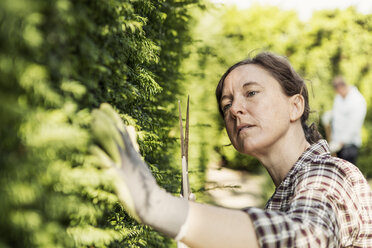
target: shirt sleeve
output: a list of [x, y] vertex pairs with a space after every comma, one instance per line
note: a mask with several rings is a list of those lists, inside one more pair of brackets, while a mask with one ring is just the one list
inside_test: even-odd
[[296, 195], [292, 198], [289, 209], [282, 211], [272, 211], [255, 208], [249, 208], [245, 210], [250, 217], [255, 227], [256, 234], [261, 247], [339, 247], [340, 242], [338, 233], [338, 225], [332, 197], [326, 189], [304, 187], [296, 193]]

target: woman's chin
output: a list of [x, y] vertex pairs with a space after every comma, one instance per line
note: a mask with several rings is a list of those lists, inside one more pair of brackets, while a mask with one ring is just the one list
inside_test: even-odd
[[250, 142], [248, 143], [246, 142], [239, 151], [241, 153], [252, 156], [256, 157], [257, 154], [260, 154], [260, 152], [262, 149], [263, 145], [259, 143], [254, 143]]

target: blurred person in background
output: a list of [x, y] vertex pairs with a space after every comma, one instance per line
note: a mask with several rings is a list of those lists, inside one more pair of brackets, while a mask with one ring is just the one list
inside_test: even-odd
[[104, 166], [111, 169], [118, 196], [128, 213], [138, 221], [148, 225], [170, 237], [191, 247], [224, 248], [233, 247], [372, 247], [372, 191], [363, 175], [355, 165], [342, 159], [331, 156], [327, 142], [322, 139], [315, 126], [307, 123], [310, 112], [307, 88], [305, 82], [292, 67], [286, 58], [264, 51], [254, 57], [239, 62], [232, 66], [224, 73], [217, 86], [216, 93], [218, 107], [225, 124], [226, 131], [234, 148], [241, 153], [256, 157], [269, 173], [276, 187], [274, 194], [267, 203], [264, 209], [249, 207], [242, 210], [230, 209], [199, 203], [175, 196], [167, 192], [158, 185], [147, 165], [138, 152], [134, 137], [113, 109], [106, 103], [93, 112], [92, 130], [95, 135], [98, 146], [91, 149]]
[[362, 142], [361, 137], [361, 130], [366, 113], [366, 103], [364, 98], [355, 86], [348, 85], [342, 76], [337, 76], [332, 80], [333, 87], [337, 94], [335, 97], [331, 117], [331, 128], [330, 143], [331, 151], [341, 158], [355, 164], [358, 156], [360, 146]]

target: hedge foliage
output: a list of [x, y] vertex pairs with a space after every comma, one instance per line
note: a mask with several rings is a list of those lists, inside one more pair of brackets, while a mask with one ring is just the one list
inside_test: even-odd
[[191, 41], [189, 26], [191, 9], [203, 7], [198, 0], [58, 0], [54, 1], [36, 0], [1, 0], [0, 5], [0, 112], [1, 123], [0, 136], [0, 247], [166, 247], [171, 244], [169, 240], [148, 228], [137, 224], [124, 213], [113, 190], [109, 177], [95, 165], [95, 160], [88, 154], [92, 136], [89, 131], [90, 111], [104, 101], [112, 104], [128, 124], [134, 125], [139, 132], [139, 140], [141, 151], [160, 183], [171, 192], [179, 192], [179, 171], [170, 162], [176, 139], [168, 134], [177, 121], [173, 111], [176, 107], [176, 99], [182, 94], [180, 64], [187, 54], [184, 48]]

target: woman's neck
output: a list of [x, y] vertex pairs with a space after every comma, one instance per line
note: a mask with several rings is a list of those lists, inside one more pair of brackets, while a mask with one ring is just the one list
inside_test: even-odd
[[257, 157], [263, 165], [267, 170], [271, 177], [276, 187], [278, 187], [298, 159], [302, 154], [310, 145], [307, 141], [304, 134], [301, 125], [300, 128], [296, 128], [292, 132], [290, 131], [280, 140], [271, 147], [265, 153]]

